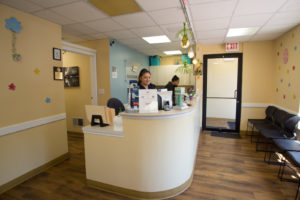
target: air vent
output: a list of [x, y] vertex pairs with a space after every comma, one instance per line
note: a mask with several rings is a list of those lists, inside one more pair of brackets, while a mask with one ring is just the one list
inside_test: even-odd
[[73, 125], [74, 126], [78, 126], [83, 127], [84, 126], [84, 122], [82, 118], [74, 118], [72, 119]]

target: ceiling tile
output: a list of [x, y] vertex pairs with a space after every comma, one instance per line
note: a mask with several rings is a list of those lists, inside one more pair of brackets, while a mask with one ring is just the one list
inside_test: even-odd
[[197, 41], [201, 44], [207, 45], [216, 44], [223, 44], [224, 42], [224, 38], [210, 38], [212, 39], [207, 39], [199, 40]]
[[270, 25], [268, 24], [260, 29], [257, 34], [272, 34], [283, 33], [288, 31], [293, 28], [293, 27], [297, 25], [297, 24], [293, 23], [295, 24], [290, 24], [274, 25]]
[[102, 33], [99, 33], [91, 35], [96, 39], [102, 39], [107, 38], [109, 37]]
[[230, 18], [228, 17], [226, 18], [222, 18], [210, 20], [197, 21], [193, 21], [194, 31], [198, 32], [199, 31], [206, 31], [218, 29], [223, 29], [228, 28], [229, 22], [230, 22]]
[[239, 37], [227, 37], [225, 38], [225, 42], [245, 42], [250, 40], [252, 36], [241, 36]]
[[80, 23], [76, 23], [78, 24], [74, 24], [66, 25], [63, 27], [69, 30], [83, 34], [96, 34], [97, 32], [97, 31], [89, 27], [84, 24]]
[[176, 7], [180, 8], [181, 6], [181, 5], [179, 0], [150, 0], [136, 0], [136, 1], [140, 6], [143, 10], [147, 11], [158, 10], [169, 8], [173, 8]]
[[148, 45], [148, 43], [144, 40], [140, 38], [136, 38], [132, 39], [121, 39], [117, 41], [120, 41], [122, 43], [130, 46], [131, 44], [134, 45]]
[[0, 4], [1, 3], [10, 7], [15, 8], [22, 11], [27, 12], [32, 12], [40, 10], [44, 9], [43, 8], [35, 4], [28, 1], [22, 0], [23, 1], [17, 0], [0, 0]]
[[293, 11], [300, 10], [300, 1], [298, 0], [290, 0], [284, 5], [286, 6], [283, 6], [280, 10], [280, 12]]
[[178, 41], [178, 40], [177, 36], [176, 36], [179, 31], [183, 29], [183, 23], [178, 24], [178, 23], [176, 24], [171, 24], [165, 25], [161, 25], [161, 27], [163, 30], [167, 35], [171, 41]]
[[70, 3], [75, 1], [79, 1], [77, 0], [29, 0], [29, 1], [34, 3], [44, 8], [48, 8], [56, 6], [58, 6]]
[[199, 20], [209, 19], [213, 19], [232, 16], [232, 13], [234, 9], [236, 4], [236, 0], [227, 0], [229, 1], [212, 2], [214, 3], [199, 4], [193, 5], [191, 8], [191, 12], [192, 18], [194, 21]]
[[259, 27], [265, 24], [272, 16], [272, 14], [259, 14], [255, 15], [239, 16], [234, 16], [231, 21], [230, 26], [230, 28], [238, 28], [255, 27]]
[[149, 12], [149, 14], [157, 24], [161, 25], [165, 24], [176, 23], [182, 23], [186, 20], [185, 19], [183, 12], [181, 8], [170, 8], [172, 9], [167, 9], [155, 11]]
[[106, 19], [102, 19], [89, 22], [83, 23], [89, 27], [94, 29], [100, 32], [106, 32], [119, 30], [124, 29], [124, 28], [110, 18]]
[[196, 39], [200, 40], [214, 38], [223, 38], [221, 37], [225, 38], [227, 31], [227, 29], [222, 29], [220, 30], [205, 31], [197, 32], [197, 34], [198, 38]]
[[187, 3], [191, 5], [196, 4], [210, 3], [214, 2], [227, 1], [225, 0], [186, 0], [189, 2]]
[[108, 17], [108, 16], [99, 10], [88, 3], [86, 2], [78, 1], [80, 2], [77, 2], [61, 6], [53, 8], [51, 8], [51, 10], [60, 14], [73, 20], [79, 22], [83, 22], [98, 19], [102, 19]]
[[272, 40], [276, 39], [282, 35], [284, 33], [274, 33], [272, 34], [257, 34], [250, 39], [250, 41], [265, 41]]
[[122, 30], [120, 31], [115, 31], [109, 32], [105, 32], [105, 34], [111, 38], [116, 39], [125, 39], [136, 38], [138, 37], [131, 32], [127, 30]]
[[239, 0], [239, 2], [237, 6], [234, 14], [235, 16], [244, 15], [256, 14], [263, 13], [270, 13], [275, 12], [287, 1], [285, 0]]
[[294, 11], [293, 12], [289, 12], [279, 13], [275, 14], [268, 23], [270, 25], [288, 24], [295, 23], [300, 23], [300, 12]]
[[113, 17], [112, 19], [114, 20], [125, 27], [129, 28], [142, 27], [152, 26], [155, 25], [155, 24], [151, 18], [144, 12], [140, 12], [138, 13], [130, 14], [118, 16]]
[[141, 37], [152, 36], [162, 35], [164, 34], [160, 27], [158, 26], [150, 26], [152, 27], [147, 27], [139, 28], [131, 29], [131, 31], [135, 33], [137, 35]]
[[55, 23], [57, 24], [64, 25], [74, 23], [74, 21], [69, 19], [54, 12], [50, 10], [42, 10], [40, 11], [32, 13], [34, 14], [34, 15], [42, 18]]

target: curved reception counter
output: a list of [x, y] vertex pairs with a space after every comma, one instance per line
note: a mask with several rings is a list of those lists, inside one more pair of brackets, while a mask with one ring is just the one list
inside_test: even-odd
[[162, 199], [178, 195], [189, 187], [192, 181], [197, 148], [200, 131], [200, 107], [198, 102], [197, 104], [184, 110], [159, 111], [158, 113], [149, 114], [131, 113], [122, 113], [123, 123], [123, 131], [114, 131], [112, 127], [95, 127], [87, 126], [83, 128], [84, 136], [86, 171], [87, 185], [99, 189], [138, 199]]

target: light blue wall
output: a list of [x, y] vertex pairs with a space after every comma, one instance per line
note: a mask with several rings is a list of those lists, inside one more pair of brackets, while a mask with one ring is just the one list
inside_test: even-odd
[[[111, 93], [111, 97], [120, 99], [123, 103], [127, 103], [127, 87], [129, 83], [126, 79], [126, 67], [130, 67], [133, 65], [138, 66], [137, 75], [142, 68], [147, 68], [149, 71], [149, 58], [148, 56], [134, 50], [116, 41], [112, 44], [112, 40], [110, 40], [110, 77]], [[112, 66], [116, 67], [117, 69], [117, 78], [112, 78]]]

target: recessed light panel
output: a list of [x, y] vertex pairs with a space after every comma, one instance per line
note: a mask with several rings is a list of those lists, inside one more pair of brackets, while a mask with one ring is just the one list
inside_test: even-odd
[[231, 37], [244, 36], [249, 36], [255, 34], [259, 28], [260, 27], [252, 27], [248, 28], [233, 28], [229, 29], [228, 34], [227, 32], [227, 37]]
[[178, 55], [183, 53], [179, 50], [175, 50], [173, 51], [165, 51], [163, 52], [167, 55]]
[[171, 42], [169, 38], [165, 35], [161, 35], [159, 36], [143, 37], [144, 40], [151, 44], [163, 43], [167, 43]]

